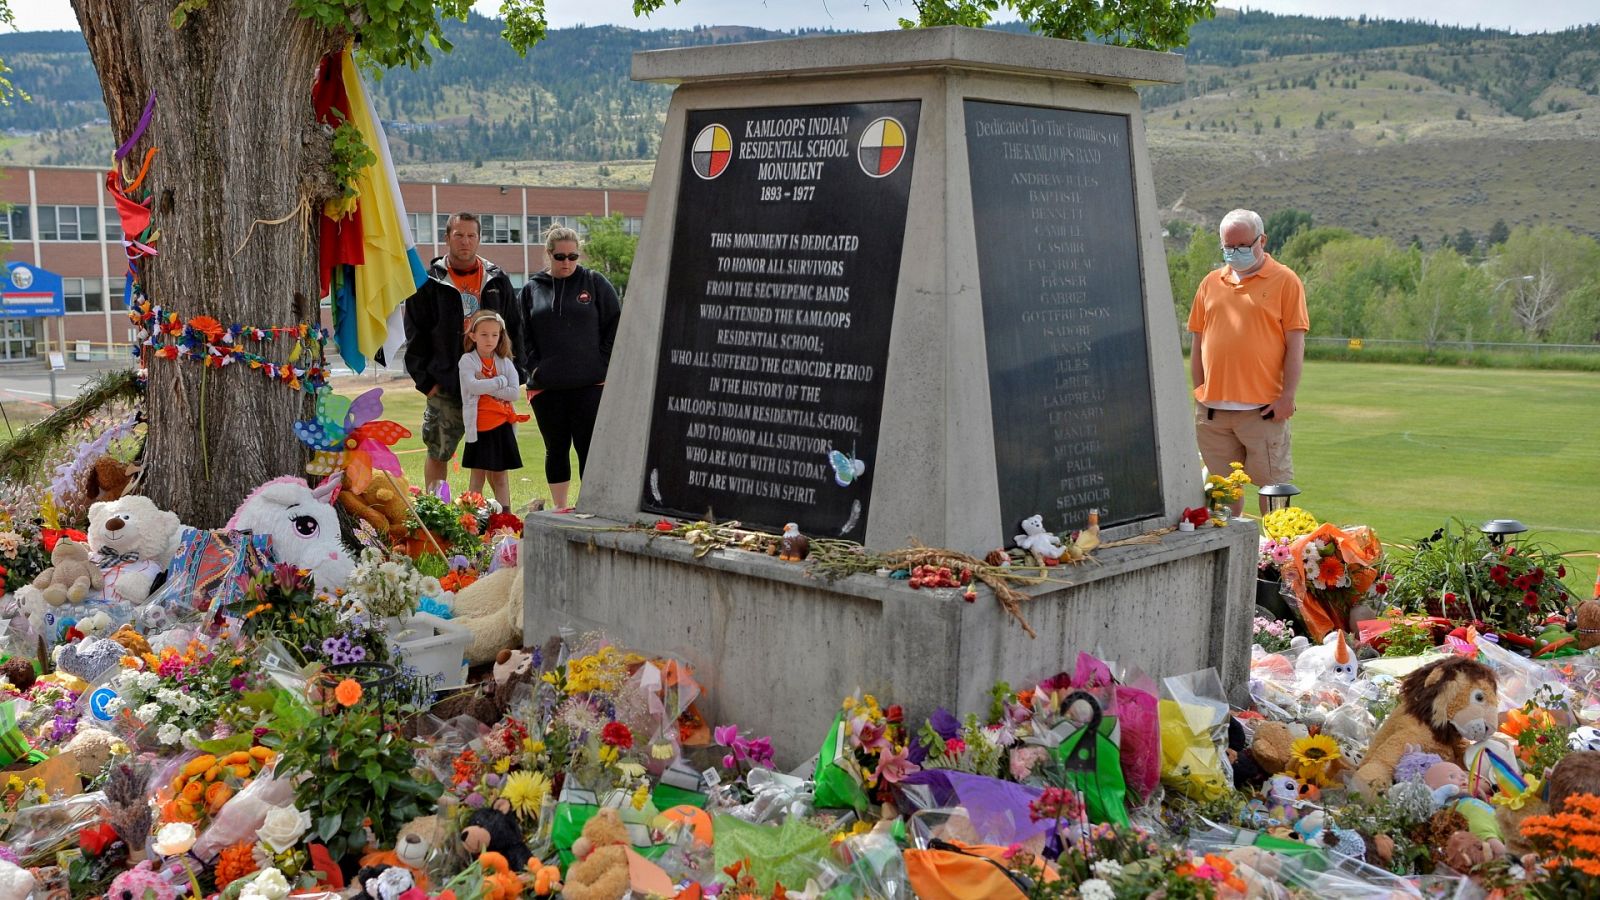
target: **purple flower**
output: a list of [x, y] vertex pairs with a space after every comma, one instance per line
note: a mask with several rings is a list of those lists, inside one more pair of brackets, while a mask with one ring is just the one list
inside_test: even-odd
[[914, 733], [911, 736], [908, 747], [908, 760], [912, 763], [920, 766], [926, 759], [928, 752], [927, 748], [923, 745], [918, 734]]
[[958, 720], [948, 711], [942, 707], [938, 707], [929, 719], [929, 724], [936, 733], [943, 739], [948, 740], [957, 736], [960, 732], [961, 726]]
[[739, 730], [736, 725], [723, 725], [714, 728], [714, 741], [719, 746], [728, 747], [732, 747], [738, 738]]
[[737, 764], [734, 754], [728, 754], [723, 757], [722, 764], [723, 768], [733, 770]]
[[475, 791], [466, 796], [463, 801], [469, 808], [476, 809], [482, 808], [485, 804], [485, 798], [479, 793]]
[[489, 787], [494, 788], [499, 788], [504, 780], [503, 776], [497, 773], [489, 773], [486, 777], [486, 782]]
[[752, 740], [745, 740], [741, 739], [735, 743], [736, 751], [740, 752], [756, 766], [768, 768], [772, 766], [774, 753], [770, 736]]
[[248, 681], [242, 676], [234, 676], [230, 681], [230, 688], [236, 692], [242, 691]]

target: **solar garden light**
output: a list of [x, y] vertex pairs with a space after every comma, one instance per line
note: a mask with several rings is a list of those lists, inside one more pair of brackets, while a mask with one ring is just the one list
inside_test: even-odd
[[1259, 495], [1267, 498], [1269, 512], [1288, 507], [1293, 502], [1293, 498], [1302, 492], [1296, 485], [1286, 483], [1262, 485], [1259, 490]]
[[1515, 519], [1493, 519], [1481, 526], [1480, 531], [1488, 536], [1490, 543], [1497, 547], [1503, 545], [1508, 536], [1524, 533], [1529, 530], [1527, 526]]

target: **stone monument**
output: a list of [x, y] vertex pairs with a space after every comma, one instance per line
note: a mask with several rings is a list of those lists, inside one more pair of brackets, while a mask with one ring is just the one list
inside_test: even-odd
[[1169, 288], [1136, 84], [1180, 81], [1181, 56], [955, 27], [654, 51], [634, 56], [634, 79], [676, 84], [577, 517], [540, 512], [526, 522], [526, 619], [529, 643], [560, 627], [601, 630], [634, 648], [680, 655], [695, 664], [709, 692], [708, 717], [770, 734], [790, 754], [816, 743], [845, 693], [871, 690], [922, 716], [939, 704], [963, 712], [983, 709], [992, 682], [1048, 676], [1085, 650], [1165, 676], [1213, 666], [1237, 689], [1247, 670], [1256, 534], [1252, 524], [1156, 537], [1149, 543], [1108, 549], [1031, 591], [1022, 613], [1038, 635], [1030, 638], [983, 589], [978, 603], [865, 574], [827, 583], [798, 565], [731, 549], [696, 559], [687, 543], [607, 527], [672, 518], [732, 520], [773, 532], [792, 522], [813, 537], [843, 537], [883, 551], [918, 542], [980, 555], [1011, 542], [1020, 519], [1040, 513], [1052, 532], [1081, 528], [1098, 509], [1106, 541], [1162, 530], [1201, 498], [1190, 398]]

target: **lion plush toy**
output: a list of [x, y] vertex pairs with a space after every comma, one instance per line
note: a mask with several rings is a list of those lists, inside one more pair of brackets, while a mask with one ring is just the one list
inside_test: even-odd
[[573, 852], [577, 858], [569, 868], [562, 889], [562, 896], [568, 900], [621, 900], [630, 890], [630, 880], [627, 831], [615, 809], [603, 808], [584, 824], [581, 837], [573, 844]]
[[1494, 731], [1499, 720], [1497, 686], [1493, 671], [1483, 664], [1463, 657], [1451, 657], [1417, 669], [1401, 682], [1399, 706], [1386, 717], [1372, 740], [1362, 766], [1356, 771], [1353, 786], [1368, 798], [1383, 792], [1393, 783], [1393, 771], [1401, 756], [1409, 750], [1438, 754], [1443, 760], [1461, 764], [1464, 745], [1482, 740]]

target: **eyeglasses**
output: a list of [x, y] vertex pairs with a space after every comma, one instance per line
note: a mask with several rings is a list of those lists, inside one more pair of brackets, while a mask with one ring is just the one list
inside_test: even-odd
[[1261, 235], [1244, 244], [1234, 245], [1222, 245], [1223, 252], [1240, 250], [1250, 248], [1261, 239]]
[[567, 254], [559, 253], [551, 253], [551, 259], [561, 262], [572, 261], [576, 261], [580, 258], [580, 254], [576, 253]]

